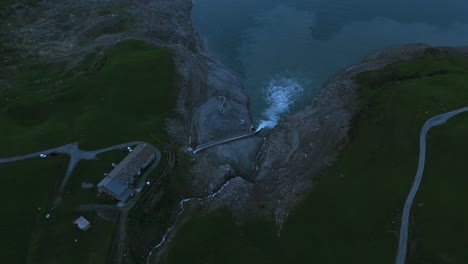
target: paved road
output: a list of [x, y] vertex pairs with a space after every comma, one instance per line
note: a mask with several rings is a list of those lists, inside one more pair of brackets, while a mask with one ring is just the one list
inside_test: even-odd
[[64, 179], [63, 179], [59, 189], [58, 194], [54, 202], [54, 208], [60, 203], [61, 198], [61, 194], [65, 185], [66, 185], [75, 167], [80, 160], [92, 160], [97, 159], [97, 155], [106, 152], [140, 144], [146, 143], [142, 141], [135, 141], [133, 142], [125, 143], [101, 149], [89, 151], [84, 151], [79, 149], [77, 142], [68, 144], [55, 148], [32, 153], [24, 155], [17, 156], [4, 158], [0, 158], [0, 164], [14, 162], [27, 159], [34, 158], [38, 158], [40, 154], [44, 154], [49, 155], [55, 153], [67, 154], [70, 156], [70, 160]]
[[[119, 226], [117, 235], [118, 235], [117, 247], [116, 256], [116, 264], [120, 264], [124, 262], [125, 251], [127, 242], [127, 223], [128, 215], [139, 199], [142, 193], [140, 192], [134, 195], [134, 197], [129, 200], [125, 205], [125, 206], [120, 209], [120, 215]], [[150, 167], [146, 169], [144, 174], [140, 177], [138, 182], [135, 185], [135, 189], [142, 188], [146, 185], [146, 179], [153, 171], [158, 165], [161, 159], [161, 154], [158, 149], [151, 145], [156, 155], [154, 161]]]
[[398, 250], [396, 260], [396, 264], [404, 264], [406, 256], [407, 248], [408, 231], [408, 227], [410, 212], [412, 204], [420, 185], [422, 178], [424, 169], [426, 152], [426, 137], [429, 129], [435, 126], [441, 125], [454, 116], [464, 112], [468, 111], [468, 107], [464, 107], [454, 111], [449, 112], [433, 117], [426, 121], [421, 131], [420, 136], [420, 144], [419, 161], [416, 176], [412, 186], [405, 203], [402, 217], [401, 222], [400, 234], [399, 241]]
[[82, 159], [86, 160], [90, 160], [97, 159], [97, 155], [106, 152], [113, 150], [124, 148], [144, 143], [145, 142], [139, 141], [132, 142], [126, 143], [92, 151], [83, 151], [78, 148], [78, 143], [72, 143], [68, 144], [55, 148], [36, 152], [24, 155], [17, 156], [4, 158], [0, 158], [0, 164], [13, 162], [33, 158], [37, 158], [40, 154], [44, 154], [49, 155], [55, 153], [68, 154], [71, 158], [68, 170], [67, 171], [67, 175], [71, 174], [71, 172], [76, 165], [78, 161]]
[[[83, 151], [78, 148], [78, 143], [72, 143], [55, 148], [19, 156], [4, 158], [0, 158], [0, 164], [13, 162], [33, 158], [39, 158], [40, 153], [48, 155], [55, 153], [67, 154], [70, 156], [70, 160], [65, 177], [62, 181], [58, 194], [54, 202], [53, 207], [57, 207], [61, 200], [61, 196], [63, 189], [72, 173], [77, 163], [81, 160], [92, 160], [97, 159], [97, 155], [110, 151], [146, 143], [142, 141], [136, 141], [91, 151]], [[140, 195], [138, 192], [124, 207], [120, 208], [113, 205], [103, 205], [95, 204], [81, 205], [79, 210], [87, 211], [85, 210], [97, 211], [100, 209], [115, 209], [120, 211], [118, 234], [117, 263], [122, 263], [124, 255], [126, 242], [126, 229], [128, 214], [134, 206]], [[145, 186], [147, 178], [158, 165], [161, 159], [161, 154], [159, 150], [151, 144], [147, 143], [152, 147], [156, 155], [154, 161], [151, 166], [146, 169], [144, 174], [139, 179], [136, 185], [136, 188], [142, 188]]]

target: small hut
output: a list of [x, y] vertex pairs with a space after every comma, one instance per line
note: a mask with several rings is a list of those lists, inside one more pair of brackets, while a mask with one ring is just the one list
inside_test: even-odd
[[79, 218], [73, 221], [73, 223], [77, 225], [80, 230], [84, 231], [88, 230], [91, 226], [89, 221], [85, 218], [82, 216], [79, 217]]

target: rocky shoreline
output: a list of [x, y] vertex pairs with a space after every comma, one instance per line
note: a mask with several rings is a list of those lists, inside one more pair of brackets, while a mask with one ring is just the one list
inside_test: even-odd
[[[238, 77], [210, 56], [191, 22], [192, 1], [186, 0], [165, 1], [159, 0], [141, 0], [133, 1], [111, 0], [104, 1], [82, 0], [78, 1], [64, 0], [43, 0], [34, 5], [16, 4], [2, 10], [1, 17], [9, 17], [7, 21], [0, 26], [0, 34], [6, 41], [2, 44], [4, 48], [17, 50], [24, 60], [32, 58], [40, 62], [57, 63], [65, 62], [71, 67], [81, 62], [88, 54], [110, 47], [123, 40], [130, 39], [138, 39], [172, 50], [178, 77], [177, 88], [176, 117], [166, 122], [166, 130], [183, 153], [190, 142], [192, 146], [248, 131], [252, 123], [248, 109], [248, 99]], [[218, 188], [228, 179], [238, 174], [249, 175], [254, 169], [254, 157], [261, 139], [253, 137], [248, 139], [208, 150], [194, 157], [195, 165], [192, 172], [194, 180], [194, 194], [200, 196], [206, 195]], [[15, 71], [17, 65], [9, 64], [4, 67], [9, 75]]]
[[355, 81], [355, 76], [362, 72], [379, 69], [391, 63], [410, 59], [423, 53], [429, 46], [422, 44], [405, 45], [390, 47], [377, 51], [368, 56], [359, 64], [340, 71], [326, 82], [318, 96], [314, 98], [310, 104], [300, 111], [288, 117], [277, 125], [268, 136], [258, 156], [259, 171], [255, 179], [254, 197], [261, 197], [260, 201], [268, 212], [273, 212], [278, 229], [280, 230], [290, 211], [294, 206], [314, 185], [314, 179], [320, 175], [321, 171], [332, 164], [341, 150], [348, 141], [353, 119], [357, 112], [358, 97], [356, 93], [357, 85]]
[[[0, 35], [8, 41], [2, 45], [20, 50], [24, 58], [32, 56], [47, 62], [67, 62], [72, 65], [78, 63], [87, 55], [99, 48], [111, 46], [125, 39], [139, 39], [169, 49], [173, 52], [178, 74], [176, 116], [166, 122], [166, 129], [182, 153], [188, 147], [248, 131], [252, 123], [248, 108], [249, 100], [239, 80], [233, 73], [210, 55], [191, 22], [192, 1], [188, 0], [137, 0], [133, 1], [117, 0], [96, 1], [92, 0], [44, 0], [33, 6], [15, 5], [2, 11], [11, 15], [12, 20], [0, 26]], [[423, 53], [429, 46], [422, 44], [412, 44], [386, 48], [375, 52], [365, 58], [362, 63], [343, 70], [327, 81], [320, 94], [303, 109], [280, 122], [265, 139], [253, 137], [209, 149], [191, 157], [194, 162], [191, 173], [193, 177], [193, 196], [198, 197], [209, 195], [219, 189], [228, 179], [234, 179], [224, 191], [211, 200], [203, 202], [207, 212], [222, 207], [230, 207], [235, 215], [256, 214], [274, 218], [279, 231], [293, 207], [314, 185], [314, 179], [325, 168], [333, 163], [340, 151], [348, 141], [353, 119], [357, 110], [357, 99], [355, 77], [360, 72], [378, 69], [396, 61], [408, 60]], [[8, 64], [4, 68], [13, 72], [16, 65]], [[459, 50], [468, 54], [466, 49]]]
[[253, 204], [261, 203], [269, 215], [273, 213], [279, 232], [291, 209], [314, 187], [314, 179], [319, 176], [322, 171], [333, 163], [349, 139], [349, 133], [352, 128], [354, 117], [358, 114], [357, 85], [355, 78], [359, 73], [380, 69], [391, 63], [410, 60], [423, 54], [427, 49], [435, 49], [445, 52], [452, 52], [468, 56], [468, 47], [432, 47], [425, 44], [417, 43], [411, 44], [387, 47], [373, 52], [364, 58], [362, 62], [344, 69], [340, 71], [325, 83], [320, 93], [308, 106], [279, 123], [267, 137], [263, 146], [259, 152], [257, 161], [259, 169], [255, 179], [254, 195], [256, 199]]
[[[410, 44], [406, 45], [389, 47], [373, 52], [360, 63], [342, 70], [328, 80], [322, 89], [320, 95], [313, 99], [310, 104], [300, 111], [281, 121], [269, 134], [264, 141], [256, 156], [256, 171], [250, 179], [248, 184], [242, 177], [236, 177], [220, 192], [214, 197], [194, 205], [198, 214], [207, 214], [217, 209], [227, 207], [231, 209], [234, 216], [246, 217], [263, 216], [275, 221], [277, 228], [277, 235], [281, 235], [281, 229], [292, 209], [314, 186], [314, 181], [326, 167], [331, 166], [349, 139], [349, 134], [358, 109], [357, 86], [355, 79], [356, 75], [362, 72], [378, 69], [395, 62], [409, 60], [424, 53], [430, 46], [423, 44]], [[168, 238], [167, 244], [174, 238], [178, 228], [191, 219], [189, 212], [180, 221]], [[155, 256], [157, 262], [164, 262], [166, 248], [164, 245]]]

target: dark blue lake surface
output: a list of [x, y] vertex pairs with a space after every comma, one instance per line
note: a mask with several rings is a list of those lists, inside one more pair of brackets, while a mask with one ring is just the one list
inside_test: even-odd
[[436, 45], [468, 45], [468, 1], [453, 0], [439, 1], [424, 1], [335, 0], [194, 0], [193, 20], [206, 42], [211, 52], [241, 77], [251, 100], [251, 108], [254, 119], [274, 120], [286, 112], [295, 110], [311, 100], [319, 91], [325, 81], [338, 70], [359, 61], [372, 50], [391, 45], [420, 42]]

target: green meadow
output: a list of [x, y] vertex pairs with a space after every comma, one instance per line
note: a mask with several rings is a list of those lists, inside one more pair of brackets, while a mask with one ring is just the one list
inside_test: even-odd
[[468, 261], [468, 254], [466, 247], [468, 240], [468, 213], [463, 202], [468, 200], [466, 189], [468, 185], [466, 154], [468, 147], [468, 113], [463, 113], [451, 119], [443, 125], [431, 129], [428, 139], [425, 173], [420, 189], [414, 202], [413, 215], [411, 219], [410, 248], [410, 259], [412, 263], [464, 263]]
[[5, 164], [0, 164], [0, 176], [5, 183], [9, 185], [0, 193], [0, 197], [3, 202], [0, 225], [2, 239], [0, 241], [0, 257], [6, 263], [27, 263], [31, 239], [35, 228], [38, 222], [44, 220], [53, 200], [55, 191], [60, 183], [59, 180], [66, 170], [68, 159], [64, 157], [58, 156], [46, 160], [34, 159]]
[[[78, 141], [81, 149], [96, 149], [133, 141], [146, 141], [158, 146], [169, 139], [163, 128], [163, 120], [171, 115], [175, 92], [175, 70], [170, 51], [139, 41], [130, 40], [121, 42], [110, 48], [97, 50], [82, 61], [75, 65], [22, 64], [15, 75], [5, 79], [8, 86], [0, 92], [0, 158], [29, 153], [59, 146]], [[79, 162], [63, 192], [62, 202], [58, 208], [50, 211], [60, 182], [66, 170], [68, 158], [64, 155], [50, 156], [44, 160], [38, 158], [0, 165], [0, 176], [7, 179], [9, 186], [2, 194], [2, 200], [8, 205], [0, 223], [2, 230], [2, 245], [5, 263], [105, 263], [109, 258], [116, 228], [116, 222], [102, 219], [94, 212], [82, 212], [78, 210], [80, 204], [116, 204], [110, 198], [97, 195], [96, 189], [82, 189], [81, 184], [85, 182], [96, 185], [105, 173], [112, 169], [111, 163], [120, 161], [126, 155], [118, 150], [99, 155], [98, 160]], [[91, 229], [85, 232], [80, 231], [71, 221], [83, 214], [91, 223]], [[44, 217], [49, 210], [52, 216], [49, 220]]]
[[0, 131], [2, 131], [0, 156], [6, 156], [36, 151], [78, 141], [82, 149], [94, 149], [137, 140], [157, 140], [164, 135], [162, 127], [163, 118], [171, 113], [175, 87], [174, 66], [169, 52], [141, 42], [127, 41], [118, 44], [107, 52], [99, 51], [89, 56], [81, 65], [64, 72], [65, 65], [43, 65], [39, 64], [24, 66], [17, 74], [8, 80], [11, 84], [10, 88], [4, 91], [0, 101]]
[[[167, 263], [362, 263], [394, 263], [395, 259], [402, 209], [416, 172], [419, 150], [419, 134], [424, 122], [433, 116], [468, 105], [468, 58], [429, 49], [425, 55], [408, 62], [395, 63], [379, 70], [363, 73], [358, 76], [359, 111], [355, 119], [350, 141], [334, 164], [319, 177], [317, 185], [293, 211], [279, 237], [273, 224], [263, 219], [234, 220], [226, 209], [205, 216], [192, 217], [190, 221], [180, 228], [166, 255]], [[465, 189], [467, 185], [465, 153], [468, 145], [468, 114], [463, 114], [430, 132], [428, 139], [428, 152], [426, 172], [412, 211], [408, 263], [468, 263], [468, 257], [464, 245], [468, 245], [468, 215], [464, 207], [467, 199]]]

